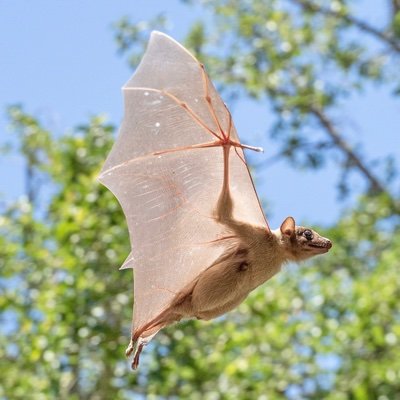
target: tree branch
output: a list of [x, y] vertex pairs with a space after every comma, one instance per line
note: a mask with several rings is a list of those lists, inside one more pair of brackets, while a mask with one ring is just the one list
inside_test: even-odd
[[389, 193], [385, 187], [380, 181], [369, 169], [341, 136], [337, 130], [332, 122], [323, 111], [315, 106], [311, 106], [310, 109], [311, 112], [333, 141], [342, 151], [351, 162], [355, 166], [356, 166], [369, 183], [372, 191], [376, 193]]
[[391, 0], [392, 9], [393, 13], [393, 17], [394, 16], [396, 15], [399, 10], [400, 12], [400, 0]]
[[363, 21], [353, 16], [335, 11], [321, 6], [307, 0], [290, 0], [295, 3], [301, 6], [304, 10], [308, 10], [314, 12], [320, 13], [324, 15], [331, 16], [340, 19], [342, 19], [348, 23], [355, 26], [361, 30], [368, 33], [385, 42], [392, 48], [395, 52], [400, 53], [400, 43], [394, 39], [387, 33], [383, 32]]

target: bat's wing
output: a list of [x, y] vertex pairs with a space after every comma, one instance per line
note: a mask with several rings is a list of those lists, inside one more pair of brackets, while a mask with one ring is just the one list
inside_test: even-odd
[[[120, 202], [127, 220], [132, 250], [122, 268], [135, 268], [134, 293], [134, 331], [138, 330], [160, 314], [169, 305], [176, 294], [216, 260], [224, 250], [227, 241], [219, 240], [224, 234], [224, 227], [215, 221], [213, 214], [222, 187], [224, 171], [224, 159], [221, 147], [194, 148], [205, 143], [211, 143], [221, 137], [221, 132], [229, 133], [232, 140], [239, 141], [228, 111], [206, 75], [202, 66], [186, 49], [169, 37], [159, 32], [153, 32], [146, 52], [136, 72], [123, 88], [125, 103], [125, 114], [118, 138], [107, 159], [99, 177], [100, 181], [112, 191]], [[236, 219], [268, 228], [240, 147], [233, 147], [229, 161], [230, 169], [230, 189], [234, 203], [234, 215]]]

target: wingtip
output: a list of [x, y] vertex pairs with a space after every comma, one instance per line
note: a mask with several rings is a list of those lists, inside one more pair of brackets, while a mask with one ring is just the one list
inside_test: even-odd
[[153, 30], [152, 32], [151, 30], [150, 37], [159, 35], [161, 36], [165, 36], [169, 37], [168, 35], [163, 32], [157, 30]]
[[183, 52], [190, 56], [198, 64], [198, 60], [180, 43], [172, 37], [165, 33], [157, 30], [151, 31], [146, 50], [143, 55], [142, 59], [131, 78], [122, 86], [122, 91], [129, 88], [133, 86], [132, 81], [134, 77], [140, 69], [141, 65], [147, 54], [151, 53], [151, 49], [152, 49], [154, 45], [157, 49], [157, 45], [163, 45], [163, 44], [178, 48]]
[[155, 30], [153, 30], [150, 35], [149, 42], [149, 46], [152, 41], [158, 40], [163, 39], [161, 40], [166, 40], [173, 43], [178, 45], [181, 47], [183, 47], [179, 42], [169, 35], [163, 32]]
[[[150, 34], [149, 39], [147, 45], [146, 50], [143, 55], [142, 60], [151, 47], [154, 43], [155, 42], [161, 39], [180, 44], [177, 42], [171, 37], [165, 33], [157, 30], [154, 30], [150, 32]], [[140, 66], [140, 62], [136, 70], [126, 83], [122, 86], [121, 90], [123, 93], [126, 89], [130, 88], [130, 83], [132, 79], [135, 75]]]

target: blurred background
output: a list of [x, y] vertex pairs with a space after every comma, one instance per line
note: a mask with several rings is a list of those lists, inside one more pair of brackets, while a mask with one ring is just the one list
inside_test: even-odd
[[[400, 0], [198, 0], [91, 2], [37, 0], [0, 3], [0, 269], [0, 399], [141, 399], [146, 398], [235, 399], [400, 399], [400, 86]], [[288, 265], [279, 275], [252, 293], [237, 310], [210, 322], [188, 321], [162, 331], [144, 352], [138, 372], [133, 373], [123, 354], [129, 340], [132, 306], [132, 271], [117, 271], [129, 252], [127, 226], [116, 199], [95, 180], [116, 135], [123, 108], [121, 89], [142, 57], [151, 29], [165, 31], [191, 50], [202, 62], [231, 110], [242, 142], [264, 147], [264, 154], [247, 154], [257, 188], [272, 227], [277, 227], [287, 215], [293, 215], [299, 224], [313, 225], [336, 244], [330, 254], [298, 266]]]

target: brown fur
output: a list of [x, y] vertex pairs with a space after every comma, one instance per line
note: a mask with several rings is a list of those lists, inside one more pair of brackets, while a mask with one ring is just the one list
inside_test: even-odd
[[237, 307], [247, 296], [250, 292], [280, 271], [282, 264], [288, 261], [301, 261], [329, 250], [331, 244], [329, 240], [321, 237], [315, 231], [311, 231], [314, 237], [312, 242], [322, 247], [308, 247], [309, 241], [302, 236], [306, 228], [294, 225], [294, 220], [290, 217], [293, 222], [291, 231], [285, 231], [285, 221], [277, 231], [267, 232], [265, 227], [259, 227], [231, 220], [223, 221], [234, 233], [236, 237], [234, 245], [211, 266], [198, 276], [198, 278], [180, 293], [166, 310], [148, 325], [137, 331], [127, 351], [128, 356], [133, 350], [135, 342], [139, 339], [136, 355], [134, 359], [133, 366], [137, 364], [140, 352], [145, 344], [161, 329], [182, 319], [195, 318], [207, 320], [215, 318]]
[[[133, 364], [133, 368], [137, 366], [140, 353], [144, 345], [161, 329], [166, 326], [187, 318], [195, 318], [207, 320], [217, 317], [237, 307], [247, 296], [250, 292], [279, 272], [284, 263], [290, 261], [302, 261], [316, 255], [327, 252], [333, 244], [327, 239], [322, 237], [313, 230], [299, 226], [295, 226], [295, 220], [291, 217], [286, 218], [279, 229], [272, 231], [260, 226], [256, 226], [233, 219], [233, 202], [230, 194], [228, 168], [225, 168], [224, 183], [215, 212], [215, 219], [226, 227], [229, 235], [233, 237], [230, 247], [216, 262], [198, 276], [195, 281], [178, 294], [168, 308], [151, 322], [134, 333], [130, 344], [127, 350], [127, 355], [131, 355], [138, 340]], [[224, 150], [227, 162], [229, 149], [227, 146]]]

